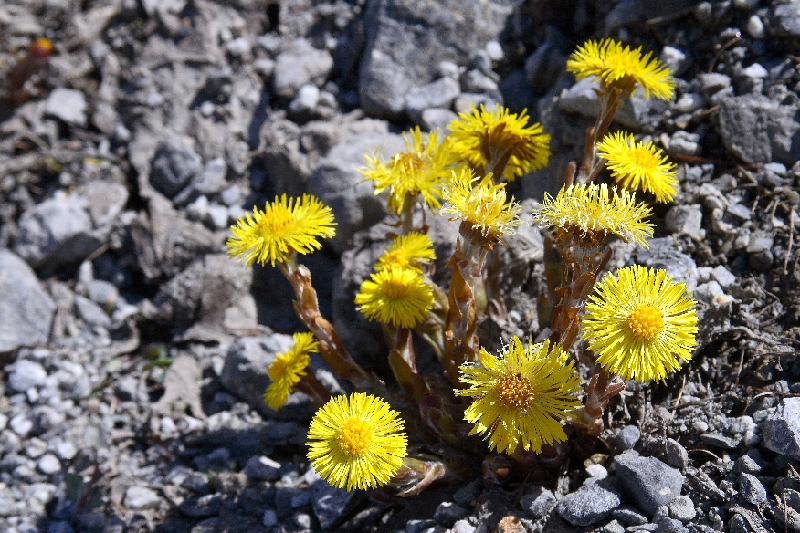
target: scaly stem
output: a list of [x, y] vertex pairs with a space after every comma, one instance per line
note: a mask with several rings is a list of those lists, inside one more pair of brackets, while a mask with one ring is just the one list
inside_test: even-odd
[[296, 263], [296, 253], [292, 252], [286, 262], [279, 263], [280, 270], [289, 282], [295, 292], [294, 308], [297, 315], [307, 328], [313, 332], [319, 342], [321, 356], [336, 374], [352, 383], [358, 390], [375, 390], [378, 384], [376, 380], [359, 365], [354, 361], [341, 342], [331, 323], [322, 317], [316, 293], [311, 284], [311, 275], [309, 270], [305, 267]]

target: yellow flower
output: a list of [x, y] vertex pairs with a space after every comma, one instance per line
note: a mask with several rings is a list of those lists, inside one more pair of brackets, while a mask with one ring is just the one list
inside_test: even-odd
[[406, 453], [407, 437], [403, 431], [404, 423], [385, 401], [380, 398], [364, 393], [354, 393], [349, 397], [342, 395], [333, 398], [320, 408], [312, 419], [308, 436], [308, 457], [317, 473], [331, 485], [348, 490], [373, 488], [387, 484], [400, 468]]
[[397, 153], [387, 162], [382, 162], [378, 156], [364, 155], [369, 167], [360, 170], [366, 179], [374, 182], [375, 195], [389, 189], [388, 208], [396, 214], [402, 213], [406, 201], [413, 201], [417, 194], [421, 194], [426, 204], [432, 209], [440, 208], [441, 188], [450, 175], [448, 150], [446, 145], [438, 141], [439, 130], [428, 133], [425, 140], [419, 127], [402, 135], [406, 145], [406, 151]]
[[515, 229], [521, 222], [519, 215], [521, 211], [521, 206], [512, 200], [506, 204], [506, 197], [505, 184], [493, 184], [489, 176], [477, 183], [470, 169], [462, 169], [458, 172], [454, 173], [449, 186], [444, 192], [444, 199], [449, 203], [441, 209], [441, 213], [455, 215], [449, 220], [460, 220], [470, 226], [473, 230], [489, 240], [496, 241], [500, 240], [503, 235], [509, 235], [515, 233]]
[[567, 71], [573, 73], [578, 80], [591, 76], [598, 78], [604, 88], [619, 88], [625, 98], [634, 92], [637, 83], [642, 89], [646, 98], [652, 95], [660, 99], [669, 100], [674, 92], [675, 82], [671, 75], [670, 70], [657, 59], [651, 59], [652, 53], [648, 53], [642, 56], [640, 47], [634, 50], [612, 39], [604, 39], [599, 42], [589, 40], [571, 55], [566, 65]]
[[636, 141], [633, 135], [620, 132], [607, 135], [597, 146], [599, 156], [608, 161], [606, 165], [617, 182], [623, 187], [634, 190], [641, 187], [643, 191], [655, 194], [657, 202], [664, 203], [672, 201], [676, 195], [678, 182], [674, 163], [668, 162], [666, 157], [661, 150], [657, 149], [651, 141], [644, 143]]
[[458, 380], [471, 388], [455, 391], [456, 395], [476, 398], [465, 413], [465, 419], [474, 425], [471, 434], [489, 434], [489, 447], [511, 455], [519, 444], [525, 449], [541, 453], [542, 445], [567, 440], [561, 423], [580, 403], [576, 396], [580, 388], [580, 382], [573, 368], [573, 363], [558, 344], [551, 344], [547, 341], [523, 346], [521, 340], [515, 334], [499, 358], [490, 354], [483, 348], [479, 351], [479, 363], [465, 363], [459, 367], [461, 375]]
[[470, 165], [482, 176], [492, 172], [496, 165], [505, 161], [502, 177], [509, 181], [513, 181], [519, 176], [528, 172], [540, 169], [547, 165], [551, 154], [549, 146], [551, 135], [543, 133], [543, 128], [538, 122], [528, 126], [529, 120], [526, 109], [517, 115], [500, 106], [496, 106], [493, 111], [487, 111], [482, 104], [479, 109], [472, 108], [469, 112], [463, 112], [447, 126], [451, 132], [448, 136], [452, 143], [452, 153], [458, 157], [466, 157]]
[[264, 401], [272, 410], [277, 410], [286, 404], [291, 389], [297, 384], [306, 373], [309, 361], [309, 352], [318, 352], [319, 345], [310, 332], [302, 332], [293, 334], [294, 345], [288, 351], [278, 354], [267, 370], [271, 382], [268, 386], [264, 395]]
[[228, 237], [226, 244], [228, 255], [232, 257], [238, 257], [249, 266], [257, 260], [262, 266], [269, 262], [274, 266], [276, 262], [285, 262], [293, 250], [303, 255], [322, 247], [317, 237], [333, 237], [335, 234], [333, 214], [331, 208], [323, 204], [314, 196], [304, 193], [301, 198], [288, 198], [284, 193], [273, 202], [266, 204], [263, 213], [255, 206], [253, 213], [239, 218], [236, 225], [231, 226], [232, 235]]
[[431, 238], [426, 234], [412, 232], [408, 234], [396, 237], [393, 242], [383, 253], [378, 259], [375, 270], [379, 271], [392, 266], [420, 269], [420, 264], [426, 264], [436, 259], [436, 256]]
[[589, 184], [574, 184], [567, 188], [562, 188], [554, 200], [547, 192], [543, 203], [533, 210], [533, 221], [544, 227], [556, 227], [558, 239], [565, 239], [570, 235], [575, 237], [585, 246], [599, 246], [610, 232], [626, 242], [632, 241], [643, 247], [648, 247], [646, 237], [652, 237], [654, 228], [643, 220], [652, 213], [647, 205], [635, 202], [635, 195], [624, 190], [609, 197], [607, 184]]
[[359, 292], [355, 297], [355, 301], [366, 318], [409, 329], [426, 320], [428, 314], [434, 303], [433, 292], [418, 269], [390, 266], [372, 274], [370, 279], [364, 281], [361, 286]]
[[673, 283], [671, 277], [662, 269], [656, 270], [636, 265], [617, 270], [618, 278], [609, 273], [595, 286], [595, 293], [587, 300], [585, 316], [580, 320], [584, 330], [583, 337], [590, 342], [589, 348], [597, 353], [597, 362], [607, 370], [618, 375], [626, 380], [647, 381], [663, 379], [667, 374], [680, 369], [680, 360], [688, 361], [696, 345], [697, 319], [694, 300], [687, 295], [687, 286], [682, 282]]

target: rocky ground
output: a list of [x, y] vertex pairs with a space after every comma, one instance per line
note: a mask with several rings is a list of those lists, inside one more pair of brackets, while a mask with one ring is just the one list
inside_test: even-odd
[[[0, 78], [6, 84], [0, 106], [0, 356], [0, 531], [48, 533], [342, 531], [470, 532], [575, 531], [743, 532], [800, 531], [800, 306], [797, 233], [800, 229], [800, 3], [789, 0], [663, 1], [527, 0], [301, 0], [289, 1], [129, 0], [9, 0], [0, 5]], [[617, 246], [613, 266], [637, 263], [666, 268], [693, 288], [702, 315], [699, 347], [692, 363], [663, 383], [629, 387], [608, 409], [608, 430], [595, 442], [574, 438], [560, 470], [502, 487], [487, 487], [478, 476], [439, 483], [415, 499], [380, 498], [333, 489], [307, 467], [304, 442], [311, 406], [301, 394], [292, 395], [291, 406], [275, 414], [261, 402], [268, 364], [296, 327], [288, 286], [273, 269], [245, 269], [225, 256], [226, 227], [245, 211], [281, 193], [312, 192], [335, 209], [338, 237], [308, 260], [324, 311], [365, 365], [380, 373], [380, 334], [353, 311], [352, 292], [368, 273], [385, 235], [383, 203], [355, 170], [378, 145], [388, 154], [403, 146], [399, 133], [410, 126], [441, 127], [472, 104], [501, 102], [516, 112], [526, 107], [554, 138], [551, 166], [518, 181], [515, 197], [528, 203], [556, 190], [566, 162], [581, 156], [583, 133], [597, 109], [591, 88], [563, 72], [565, 59], [578, 43], [605, 35], [654, 51], [678, 76], [677, 96], [669, 102], [635, 99], [618, 115], [618, 125], [655, 140], [680, 166], [680, 194], [674, 205], [656, 208], [657, 237], [646, 252]], [[538, 230], [525, 227], [502, 257], [508, 321], [483, 323], [482, 337], [488, 345], [510, 332], [535, 336], [541, 327], [532, 306], [542, 286], [542, 238]], [[55, 48], [46, 66], [28, 81], [28, 94], [12, 104], [8, 78], [33, 38], [50, 37]], [[442, 267], [454, 230], [447, 221], [434, 222]], [[314, 361], [316, 374], [334, 391], [341, 386], [320, 361]]]

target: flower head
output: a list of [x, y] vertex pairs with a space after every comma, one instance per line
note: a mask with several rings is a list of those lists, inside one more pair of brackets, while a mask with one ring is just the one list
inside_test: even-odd
[[566, 440], [561, 421], [567, 418], [572, 411], [581, 404], [576, 395], [580, 387], [580, 382], [573, 369], [573, 363], [558, 344], [542, 343], [524, 345], [515, 334], [499, 358], [480, 348], [479, 363], [465, 363], [459, 367], [461, 374], [458, 380], [471, 388], [455, 391], [456, 395], [476, 398], [465, 413], [465, 420], [475, 424], [470, 434], [488, 434], [490, 448], [502, 453], [513, 453], [517, 446], [540, 453], [543, 445]]
[[354, 393], [349, 397], [342, 395], [333, 398], [320, 408], [312, 419], [308, 436], [308, 457], [317, 473], [333, 486], [348, 490], [373, 488], [387, 484], [400, 468], [406, 453], [407, 437], [403, 432], [404, 423], [383, 399], [364, 393]]
[[470, 169], [462, 169], [458, 172], [454, 173], [449, 186], [444, 192], [444, 199], [449, 203], [441, 209], [441, 213], [455, 215], [450, 220], [461, 220], [463, 224], [470, 226], [474, 232], [492, 241], [499, 241], [503, 235], [509, 235], [515, 233], [515, 228], [521, 224], [520, 216], [521, 206], [512, 200], [507, 203], [505, 184], [493, 184], [488, 176], [477, 183]]
[[434, 302], [433, 292], [418, 269], [395, 266], [390, 266], [372, 274], [370, 279], [363, 282], [354, 300], [366, 318], [409, 329], [426, 320]]
[[599, 155], [607, 161], [606, 165], [617, 182], [623, 187], [634, 190], [640, 187], [643, 191], [655, 194], [657, 202], [664, 203], [672, 201], [676, 195], [678, 182], [674, 163], [669, 162], [661, 150], [657, 149], [651, 141], [645, 143], [636, 141], [632, 135], [619, 132], [607, 135], [597, 146]]
[[651, 59], [652, 53], [648, 53], [642, 56], [641, 47], [633, 49], [609, 38], [599, 41], [588, 41], [571, 55], [566, 65], [567, 71], [573, 73], [578, 80], [591, 76], [599, 79], [604, 88], [619, 88], [625, 97], [633, 93], [637, 85], [641, 87], [646, 98], [652, 95], [660, 99], [669, 100], [674, 92], [675, 82], [671, 75], [670, 70], [657, 59]]
[[226, 244], [228, 255], [232, 257], [238, 257], [249, 266], [256, 261], [263, 266], [269, 261], [273, 267], [276, 262], [286, 262], [292, 250], [303, 255], [322, 247], [317, 237], [333, 237], [335, 234], [333, 214], [331, 208], [323, 204], [314, 196], [304, 193], [301, 198], [289, 198], [284, 194], [266, 205], [262, 213], [256, 206], [253, 211], [238, 219], [237, 224], [231, 227], [232, 235], [228, 237]]
[[529, 119], [526, 110], [517, 115], [500, 106], [496, 106], [493, 111], [487, 111], [482, 104], [479, 109], [472, 108], [469, 112], [463, 112], [447, 126], [451, 132], [448, 136], [452, 143], [452, 153], [466, 157], [470, 165], [481, 175], [486, 175], [505, 160], [504, 170], [501, 177], [512, 182], [519, 176], [528, 172], [540, 169], [547, 165], [551, 154], [549, 143], [552, 136], [544, 133], [540, 123], [535, 123], [529, 126]]
[[648, 247], [645, 237], [652, 237], [654, 228], [643, 220], [652, 213], [650, 208], [642, 203], [636, 203], [634, 195], [625, 190], [617, 192], [610, 197], [607, 184], [574, 184], [567, 188], [562, 188], [555, 198], [546, 193], [543, 203], [533, 211], [533, 220], [545, 227], [556, 227], [559, 238], [575, 237], [586, 246], [596, 246], [602, 243], [609, 232], [626, 242], [632, 241], [643, 247]]
[[427, 234], [412, 232], [407, 235], [402, 235], [395, 238], [393, 242], [383, 253], [378, 259], [375, 269], [379, 271], [392, 266], [404, 267], [418, 269], [421, 264], [428, 263], [436, 259], [436, 256], [431, 238]]
[[662, 269], [656, 270], [636, 265], [619, 269], [616, 277], [609, 272], [595, 287], [595, 294], [590, 297], [586, 305], [586, 313], [581, 322], [584, 331], [583, 336], [590, 344], [589, 348], [597, 353], [597, 362], [607, 370], [627, 380], [646, 381], [663, 379], [667, 374], [680, 369], [680, 361], [688, 361], [696, 344], [697, 320], [694, 300], [687, 296], [687, 286], [682, 282], [673, 283], [671, 277]]
[[271, 382], [268, 386], [264, 395], [264, 401], [271, 409], [276, 410], [285, 405], [292, 388], [297, 384], [306, 373], [309, 361], [309, 352], [318, 352], [319, 344], [310, 332], [302, 332], [293, 334], [294, 345], [288, 351], [278, 354], [275, 359], [269, 366], [267, 371]]
[[440, 207], [441, 188], [450, 175], [448, 150], [446, 146], [438, 141], [439, 131], [429, 132], [425, 138], [419, 127], [403, 134], [407, 150], [396, 154], [388, 161], [384, 162], [376, 155], [372, 156], [366, 155], [368, 167], [360, 170], [367, 180], [373, 181], [375, 194], [389, 190], [388, 208], [398, 215], [402, 212], [406, 201], [413, 200], [420, 193], [426, 203], [432, 210]]

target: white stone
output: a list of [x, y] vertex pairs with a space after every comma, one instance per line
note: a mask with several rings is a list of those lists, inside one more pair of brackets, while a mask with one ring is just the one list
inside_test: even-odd
[[141, 486], [131, 486], [126, 491], [123, 504], [130, 509], [151, 509], [158, 508], [161, 502], [161, 497], [153, 490], [147, 487]]
[[65, 122], [81, 126], [85, 126], [87, 121], [87, 105], [83, 92], [73, 89], [57, 88], [52, 91], [48, 97], [45, 108], [47, 114], [51, 115]]
[[764, 36], [764, 24], [761, 18], [756, 15], [752, 15], [748, 20], [745, 26], [746, 33], [755, 39], [762, 39]]
[[37, 462], [37, 469], [43, 474], [48, 475], [52, 475], [58, 473], [61, 469], [61, 465], [58, 458], [52, 454], [44, 454]]

